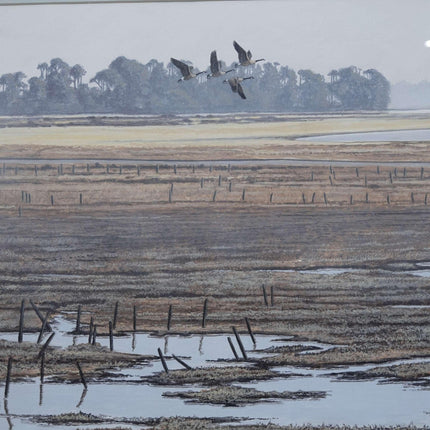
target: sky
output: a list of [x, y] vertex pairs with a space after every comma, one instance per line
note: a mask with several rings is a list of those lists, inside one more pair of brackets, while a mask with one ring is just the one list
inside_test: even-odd
[[231, 43], [235, 40], [245, 48], [251, 50], [254, 58], [264, 58], [269, 61], [287, 65], [295, 70], [308, 69], [326, 75], [330, 70], [354, 65], [362, 69], [374, 68], [380, 71], [393, 83], [401, 81], [418, 82], [430, 79], [430, 48], [424, 45], [430, 38], [430, 0], [252, 0], [248, 1], [227, 1], [164, 3], [137, 3], [11, 6], [0, 6], [0, 74], [21, 71], [29, 77], [38, 75], [37, 64], [59, 57], [71, 65], [82, 64], [87, 71], [84, 82], [92, 78], [96, 72], [105, 68], [119, 55], [145, 63], [154, 58], [167, 64], [171, 57], [188, 60], [201, 70], [208, 68], [210, 52], [216, 48], [219, 58], [229, 64], [238, 59]]

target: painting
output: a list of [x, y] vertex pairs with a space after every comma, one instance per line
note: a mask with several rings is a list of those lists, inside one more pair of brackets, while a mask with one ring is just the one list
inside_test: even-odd
[[419, 428], [429, 425], [430, 329], [428, 314], [430, 305], [430, 163], [429, 2], [413, 0], [407, 2], [326, 0], [128, 2], [52, 0], [21, 3], [1, 0], [0, 5], [0, 371], [0, 428], [13, 430], [238, 428], [242, 429]]

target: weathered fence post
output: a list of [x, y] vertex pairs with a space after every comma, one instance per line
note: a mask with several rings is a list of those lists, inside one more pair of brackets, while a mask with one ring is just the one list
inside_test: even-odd
[[133, 305], [133, 331], [136, 332], [137, 322], [137, 314], [136, 305]]
[[167, 326], [167, 330], [169, 331], [171, 326], [172, 312], [172, 305], [169, 305], [168, 313]]
[[117, 329], [116, 328], [118, 313], [118, 309], [119, 303], [118, 300], [115, 304], [113, 319], [113, 329]]
[[207, 306], [208, 300], [209, 299], [205, 298], [203, 308], [202, 324], [202, 328], [205, 328], [206, 323], [207, 311]]
[[217, 190], [215, 190], [212, 197], [212, 201], [215, 202], [216, 200]]
[[245, 320], [248, 331], [252, 341], [255, 346], [256, 344], [256, 340], [254, 335], [249, 321], [247, 317], [245, 317]]
[[333, 186], [333, 182], [332, 177], [330, 174], [329, 177], [330, 185]]
[[157, 350], [165, 372], [168, 373], [169, 371], [163, 354], [160, 348], [157, 349]]
[[81, 305], [78, 305], [77, 314], [77, 318], [76, 322], [75, 333], [78, 334], [80, 333], [80, 327], [81, 309]]
[[422, 180], [424, 176], [424, 167], [421, 167], [420, 179]]
[[314, 191], [312, 195], [311, 203], [314, 203], [316, 193]]
[[41, 322], [46, 324], [46, 330], [48, 331], [52, 331], [52, 327], [50, 325], [46, 320], [48, 314], [47, 312], [45, 319], [42, 315], [39, 309], [38, 308], [30, 298], [29, 301], [33, 309], [40, 320]]
[[113, 326], [111, 321], [109, 321], [109, 339], [110, 351], [113, 351], [114, 346], [113, 345]]
[[94, 345], [96, 344], [97, 330], [97, 324], [94, 324], [92, 336], [92, 340], [91, 344]]
[[245, 200], [246, 191], [245, 188], [243, 188], [242, 197], [242, 201], [246, 201]]
[[200, 185], [201, 188], [205, 187], [204, 186], [204, 178], [201, 178]]
[[172, 354], [172, 357], [185, 368], [188, 370], [192, 370], [192, 367], [190, 366], [174, 354]]
[[324, 201], [327, 206], [328, 203], [326, 194], [325, 191], [323, 195], [324, 197]]
[[273, 308], [274, 304], [274, 286], [272, 285], [270, 289], [271, 291], [271, 305]]
[[229, 181], [229, 192], [233, 191], [232, 190], [232, 181]]
[[19, 325], [18, 342], [21, 343], [22, 343], [23, 339], [24, 321], [24, 311], [25, 301], [23, 298], [21, 302], [20, 312]]
[[247, 355], [244, 347], [240, 337], [239, 334], [234, 326], [232, 326], [232, 331], [233, 329], [234, 334], [239, 345], [239, 347], [242, 353], [244, 360], [247, 360]]
[[265, 306], [268, 306], [268, 303], [266, 290], [264, 285], [262, 285], [263, 296], [264, 300]]
[[80, 205], [83, 205], [83, 195], [81, 192], [79, 195], [79, 199]]
[[37, 340], [37, 344], [40, 344], [41, 341], [45, 330], [45, 328], [49, 331], [53, 331], [52, 330], [49, 325], [49, 330], [48, 329], [48, 325], [47, 320], [49, 316], [49, 311], [48, 311], [45, 316], [43, 320], [40, 332]]
[[272, 203], [273, 201], [273, 193], [270, 193], [269, 202]]
[[93, 332], [94, 326], [94, 319], [92, 315], [90, 319], [89, 329], [88, 344], [91, 344]]
[[41, 357], [40, 370], [40, 381], [43, 385], [44, 379], [44, 375], [45, 371], [44, 366], [45, 368], [45, 353], [43, 353]]
[[228, 342], [232, 351], [234, 355], [236, 360], [239, 361], [239, 357], [237, 353], [233, 343], [230, 337], [227, 337]]
[[54, 204], [54, 196], [52, 195], [50, 196], [51, 206], [55, 205]]

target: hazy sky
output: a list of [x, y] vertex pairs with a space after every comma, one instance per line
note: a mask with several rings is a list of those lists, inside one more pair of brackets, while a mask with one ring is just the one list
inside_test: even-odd
[[88, 81], [98, 71], [107, 67], [112, 60], [121, 55], [146, 63], [153, 57], [167, 64], [171, 56], [192, 61], [195, 66], [204, 69], [208, 68], [210, 51], [216, 48], [219, 58], [229, 63], [238, 60], [231, 41], [236, 40], [244, 47], [252, 51], [254, 58], [262, 58], [289, 66], [297, 70], [307, 68], [326, 75], [331, 69], [355, 65], [363, 69], [377, 68], [393, 83], [403, 80], [414, 82], [430, 79], [430, 48], [425, 47], [424, 42], [430, 39], [430, 0], [256, 0], [252, 1], [222, 2], [163, 3], [13, 6], [0, 6], [0, 74], [22, 70], [29, 76], [37, 75], [37, 64], [59, 56], [71, 65], [82, 64], [88, 72], [83, 81]]

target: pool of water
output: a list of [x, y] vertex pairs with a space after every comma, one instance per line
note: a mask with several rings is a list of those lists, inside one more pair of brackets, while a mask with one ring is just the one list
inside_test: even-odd
[[[418, 389], [400, 384], [381, 384], [376, 381], [341, 381], [328, 373], [366, 370], [377, 365], [371, 364], [330, 369], [307, 369], [289, 366], [273, 368], [280, 376], [272, 380], [237, 384], [233, 384], [265, 391], [296, 391], [301, 390], [326, 391], [327, 397], [316, 400], [281, 400], [237, 407], [227, 407], [204, 404], [185, 403], [182, 399], [162, 396], [167, 391], [198, 390], [204, 388], [197, 384], [181, 387], [151, 385], [142, 378], [163, 370], [159, 359], [153, 359], [134, 367], [111, 370], [118, 377], [105, 382], [90, 382], [86, 391], [80, 384], [48, 383], [41, 385], [38, 377], [21, 383], [12, 383], [7, 403], [0, 403], [0, 428], [19, 430], [38, 430], [47, 427], [30, 421], [28, 416], [81, 412], [120, 418], [176, 416], [251, 418], [256, 423], [296, 424], [371, 425], [407, 425], [411, 423], [419, 426], [430, 424], [430, 392], [422, 388]], [[155, 356], [158, 347], [167, 355], [169, 368], [180, 369], [181, 365], [168, 356], [172, 353], [183, 357], [190, 366], [226, 365], [212, 360], [232, 360], [233, 356], [226, 341], [229, 334], [196, 336], [155, 336], [148, 333], [138, 333], [114, 338], [114, 350]], [[249, 357], [253, 358], [265, 355], [261, 350], [272, 346], [291, 345], [313, 346], [320, 349], [306, 353], [317, 353], [334, 346], [313, 342], [300, 342], [291, 340], [288, 336], [256, 336], [257, 346], [253, 344], [249, 336], [241, 335]], [[87, 336], [73, 336], [74, 323], [58, 316], [52, 325], [56, 333], [52, 345], [64, 347], [87, 342]], [[381, 366], [425, 361], [422, 359], [394, 361]], [[16, 340], [16, 333], [0, 333], [0, 338]], [[64, 430], [71, 427], [50, 424], [49, 429]], [[24, 341], [35, 341], [36, 334], [25, 334]], [[99, 336], [98, 341], [107, 347], [109, 340]], [[78, 428], [87, 429], [98, 427], [82, 425]], [[126, 423], [126, 427], [134, 427]]]
[[300, 140], [322, 142], [367, 142], [390, 141], [430, 141], [430, 129], [419, 129], [417, 130], [406, 130], [386, 131], [355, 133], [336, 134], [315, 136], [311, 136], [298, 139]]

